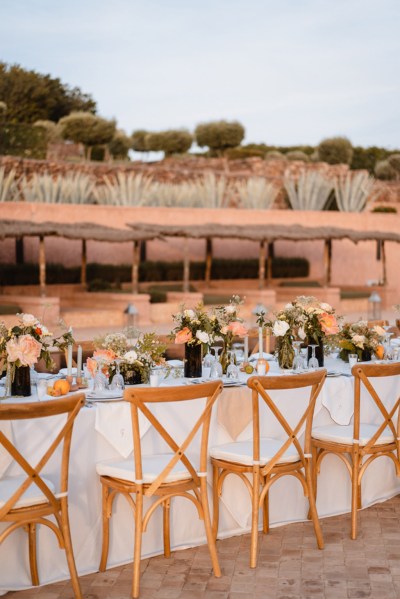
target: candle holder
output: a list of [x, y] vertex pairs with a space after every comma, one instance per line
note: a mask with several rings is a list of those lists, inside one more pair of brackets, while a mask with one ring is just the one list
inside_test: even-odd
[[76, 383], [79, 389], [84, 389], [88, 387], [88, 383], [86, 378], [82, 377], [76, 377]]
[[75, 391], [79, 390], [79, 386], [73, 376], [69, 375], [67, 375], [66, 378], [70, 386], [70, 391]]

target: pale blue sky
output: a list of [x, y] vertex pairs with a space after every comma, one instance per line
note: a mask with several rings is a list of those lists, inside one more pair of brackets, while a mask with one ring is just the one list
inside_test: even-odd
[[246, 141], [280, 145], [315, 144], [326, 136], [347, 135], [355, 145], [381, 145], [391, 148], [400, 148], [400, 0], [213, 0], [0, 0], [0, 59], [55, 76], [93, 95], [103, 116], [116, 118], [119, 125], [129, 133], [138, 128], [150, 130], [185, 127], [193, 130], [197, 123], [221, 118], [239, 120], [246, 127]]

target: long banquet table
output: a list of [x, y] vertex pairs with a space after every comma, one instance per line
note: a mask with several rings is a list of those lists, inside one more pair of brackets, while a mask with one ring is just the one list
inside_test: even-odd
[[[81, 410], [74, 425], [70, 466], [69, 505], [72, 537], [78, 573], [85, 574], [98, 570], [101, 546], [101, 490], [95, 466], [98, 461], [127, 458], [132, 452], [129, 405], [122, 401], [91, 404]], [[224, 389], [213, 412], [210, 431], [210, 445], [251, 438], [251, 392], [245, 385]], [[329, 455], [323, 463], [318, 482], [317, 506], [320, 518], [350, 511], [351, 485], [345, 466], [335, 457]], [[347, 424], [351, 421], [354, 382], [345, 366], [341, 366], [345, 375], [328, 378], [316, 405], [314, 424], [320, 425], [332, 423]], [[26, 532], [18, 529], [0, 545], [0, 592], [23, 589], [31, 586]], [[251, 508], [248, 491], [238, 477], [231, 476], [226, 479], [221, 500], [219, 538], [227, 537], [249, 532]], [[298, 481], [293, 477], [285, 477], [272, 487], [270, 495], [270, 522], [275, 526], [306, 519], [308, 505]], [[182, 498], [174, 498], [171, 507], [171, 544], [174, 549], [185, 548], [205, 543], [204, 529], [192, 503]], [[130, 562], [133, 554], [133, 517], [127, 502], [122, 496], [115, 501], [112, 521], [108, 567]], [[369, 467], [363, 480], [363, 507], [383, 500], [400, 492], [400, 480], [396, 477], [393, 462], [383, 457]], [[18, 448], [33, 461], [39, 457], [43, 439], [56, 435], [61, 422], [60, 416], [50, 423], [34, 420], [2, 424], [11, 428], [13, 439]], [[42, 584], [67, 579], [69, 575], [64, 552], [59, 549], [54, 534], [43, 525], [38, 532], [39, 554], [39, 576]], [[157, 414], [178, 438], [190, 430], [190, 424], [201, 410], [200, 405], [195, 409], [184, 402], [178, 405], [156, 406]], [[162, 511], [154, 515], [143, 538], [142, 556], [146, 557], [162, 553]], [[144, 453], [164, 451], [156, 433], [149, 424], [143, 421], [141, 431]], [[400, 380], [387, 379], [376, 386], [385, 395], [387, 404], [400, 393]], [[0, 476], [14, 476], [19, 474], [15, 466], [0, 453]], [[262, 421], [263, 434], [281, 437], [279, 426], [264, 415]], [[305, 391], [297, 391], [296, 400], [290, 409], [292, 417], [305, 406]], [[273, 396], [282, 410], [289, 407], [289, 392], [277, 392]], [[363, 398], [364, 417], [373, 422], [378, 416], [377, 411]], [[46, 476], [54, 482], [58, 482], [56, 461], [51, 461], [46, 469]], [[169, 380], [164, 384], [179, 384]], [[211, 471], [208, 478], [211, 485]]]

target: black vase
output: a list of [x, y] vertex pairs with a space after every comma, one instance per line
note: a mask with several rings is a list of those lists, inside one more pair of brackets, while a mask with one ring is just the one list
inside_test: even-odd
[[361, 353], [361, 361], [364, 362], [371, 361], [372, 357], [372, 353], [371, 350], [367, 349], [363, 349]]
[[198, 378], [202, 376], [202, 348], [201, 344], [190, 345], [186, 343], [185, 346], [184, 373], [185, 378]]
[[[319, 368], [324, 366], [324, 351], [323, 340], [322, 338], [318, 338], [318, 344], [316, 348], [315, 349], [315, 356], [317, 359], [319, 364]], [[307, 338], [308, 352], [308, 362], [312, 356], [312, 347], [309, 346], [312, 345], [316, 345], [316, 341], [312, 338]]]
[[147, 380], [143, 380], [142, 373], [140, 370], [134, 370], [132, 371], [128, 371], [123, 373], [123, 375], [124, 381], [126, 385], [135, 385], [143, 383], [148, 382]]
[[30, 366], [21, 366], [15, 368], [14, 376], [13, 380], [11, 384], [11, 392], [12, 396], [22, 396], [26, 397], [31, 395]]

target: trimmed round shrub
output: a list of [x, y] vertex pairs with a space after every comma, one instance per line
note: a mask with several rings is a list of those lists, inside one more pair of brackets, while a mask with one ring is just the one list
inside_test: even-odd
[[181, 154], [185, 153], [189, 150], [192, 145], [193, 141], [193, 136], [186, 130], [169, 130], [159, 133], [161, 137], [161, 150], [164, 151], [165, 155], [168, 156], [175, 154]]
[[371, 212], [376, 213], [397, 213], [397, 209], [395, 206], [391, 206], [379, 205], [373, 208]]
[[389, 156], [387, 160], [391, 167], [400, 174], [400, 154], [398, 153], [397, 153]]
[[351, 142], [345, 137], [335, 137], [331, 138], [328, 138], [321, 141], [318, 147], [318, 152], [319, 160], [331, 164], [350, 164], [352, 160], [353, 150]]
[[129, 151], [131, 147], [131, 138], [126, 135], [123, 131], [120, 130], [115, 133], [113, 138], [109, 144], [109, 149], [112, 156], [116, 159], [126, 159]]
[[392, 180], [396, 179], [397, 173], [395, 169], [391, 165], [388, 160], [384, 160], [376, 163], [374, 171], [375, 171], [375, 175], [378, 179], [385, 180]]
[[134, 151], [141, 152], [147, 152], [148, 150], [146, 144], [146, 137], [148, 134], [148, 132], [144, 130], [137, 130], [132, 133], [131, 138], [131, 147]]
[[300, 150], [294, 150], [286, 153], [286, 157], [288, 160], [297, 161], [309, 162], [310, 161], [310, 157], [304, 152]]
[[281, 152], [277, 150], [269, 150], [265, 155], [265, 159], [268, 160], [286, 160], [286, 155]]
[[212, 150], [221, 155], [228, 149], [238, 147], [243, 140], [245, 133], [245, 129], [239, 122], [235, 121], [230, 122], [226, 121], [219, 121], [200, 124], [195, 128], [195, 137], [197, 144], [201, 147], [208, 147]]

